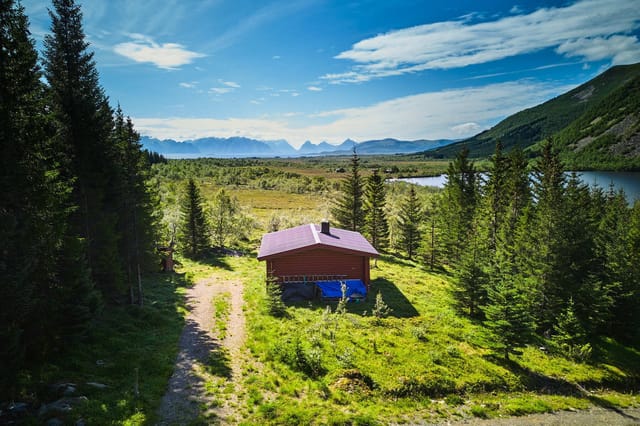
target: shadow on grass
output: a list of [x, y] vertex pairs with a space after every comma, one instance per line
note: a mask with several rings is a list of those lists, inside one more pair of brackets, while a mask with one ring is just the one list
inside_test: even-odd
[[591, 382], [575, 383], [559, 378], [549, 376], [532, 370], [520, 364], [514, 360], [509, 360], [493, 355], [489, 355], [485, 357], [490, 361], [507, 369], [519, 377], [520, 381], [527, 390], [536, 392], [542, 394], [579, 397], [586, 399], [596, 406], [613, 411], [621, 416], [634, 421], [640, 420], [639, 418], [630, 415], [626, 413], [609, 401], [592, 394], [592, 393], [584, 387], [600, 387], [605, 386], [613, 390], [626, 392], [631, 391], [637, 391], [638, 387], [638, 379], [633, 379], [626, 381], [619, 381], [603, 383], [601, 382]]
[[193, 259], [195, 262], [229, 271], [232, 271], [233, 269], [229, 264], [226, 259], [229, 255], [226, 250], [214, 249], [209, 249], [196, 259]]
[[[202, 329], [196, 321], [188, 319], [185, 324], [180, 340], [180, 346], [182, 349], [179, 355], [176, 370], [184, 368], [186, 372], [190, 372], [190, 366], [197, 362], [204, 366], [205, 370], [210, 374], [227, 378], [231, 377], [231, 370], [229, 357], [219, 343], [210, 336], [207, 331]], [[198, 382], [196, 385], [202, 384]]]
[[[392, 311], [388, 317], [403, 318], [419, 317], [419, 313], [411, 303], [394, 283], [384, 278], [379, 278], [372, 281], [369, 293], [366, 300], [347, 304], [347, 312], [356, 314], [371, 313], [375, 305], [376, 296], [379, 291], [382, 295], [383, 300]], [[312, 309], [325, 309], [326, 305], [336, 307], [339, 301], [323, 301], [315, 299], [310, 301], [291, 302], [286, 304], [287, 306], [306, 307]]]
[[419, 313], [398, 287], [392, 282], [384, 278], [378, 278], [372, 281], [368, 298], [372, 309], [374, 305], [377, 293], [380, 292], [385, 303], [393, 310], [389, 316], [399, 318], [409, 318], [419, 316]]

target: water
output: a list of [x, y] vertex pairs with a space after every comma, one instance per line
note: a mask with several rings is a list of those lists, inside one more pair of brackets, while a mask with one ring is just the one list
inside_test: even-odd
[[[607, 191], [612, 183], [616, 189], [623, 189], [630, 204], [640, 199], [640, 172], [614, 172], [592, 171], [579, 172], [579, 177], [583, 182], [592, 186], [597, 186]], [[440, 176], [426, 177], [403, 178], [398, 180], [415, 184], [422, 186], [429, 186], [442, 188], [446, 182], [446, 175], [438, 175]]]

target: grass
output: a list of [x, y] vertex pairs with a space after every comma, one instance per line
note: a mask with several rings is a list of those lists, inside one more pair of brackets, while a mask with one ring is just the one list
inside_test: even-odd
[[[487, 348], [482, 326], [457, 314], [450, 293], [450, 278], [444, 274], [433, 274], [412, 263], [386, 258], [379, 261], [379, 268], [372, 271], [372, 294], [366, 302], [348, 305], [348, 312], [341, 315], [335, 313], [335, 305], [315, 302], [292, 305], [287, 308], [288, 318], [278, 319], [265, 314], [264, 275], [253, 272], [252, 281], [245, 281], [249, 338], [247, 343], [252, 355], [264, 366], [246, 385], [250, 394], [271, 394], [264, 401], [253, 398], [257, 408], [242, 413], [247, 423], [280, 424], [328, 424], [357, 419], [378, 419], [381, 423], [437, 421], [442, 418], [511, 416], [593, 406], [637, 405], [640, 401], [637, 394], [625, 393], [627, 383], [638, 375], [638, 368], [629, 364], [640, 360], [634, 352], [607, 351], [607, 361], [588, 364], [575, 363], [528, 346], [512, 363], [505, 363]], [[370, 316], [377, 291], [393, 310], [388, 319], [378, 319]], [[233, 268], [253, 270], [262, 268], [250, 259], [243, 259]], [[594, 394], [583, 394], [580, 384], [586, 384]]]
[[230, 293], [226, 292], [213, 297], [215, 298], [212, 301], [214, 307], [215, 327], [214, 333], [215, 331], [219, 339], [224, 340], [227, 334], [227, 325], [229, 317], [231, 305], [230, 304]]
[[[212, 397], [208, 411], [235, 397], [233, 418], [246, 424], [372, 424], [437, 422], [472, 417], [486, 418], [592, 407], [626, 407], [639, 405], [640, 352], [606, 338], [594, 345], [595, 360], [591, 363], [577, 363], [537, 349], [539, 345], [528, 347], [510, 362], [501, 361], [488, 347], [483, 326], [457, 313], [451, 294], [451, 277], [445, 273], [432, 273], [412, 262], [385, 255], [371, 272], [373, 283], [368, 301], [348, 305], [346, 314], [335, 314], [336, 304], [315, 302], [289, 305], [284, 319], [267, 315], [264, 266], [251, 255], [245, 257], [211, 256], [199, 262], [181, 258], [181, 274], [170, 275], [152, 274], [145, 279], [146, 307], [108, 307], [85, 340], [79, 343], [24, 380], [34, 383], [74, 382], [89, 400], [64, 421], [71, 423], [82, 417], [88, 424], [154, 424], [156, 410], [171, 375], [186, 311], [183, 294], [190, 283], [207, 277], [244, 282], [248, 354], [241, 360], [242, 382], [231, 384], [229, 353], [222, 348], [212, 353], [209, 362], [202, 366], [206, 392]], [[328, 202], [324, 197], [235, 187], [234, 192], [264, 222], [274, 212], [301, 220], [322, 215]], [[222, 294], [213, 300], [216, 332], [224, 334], [229, 313], [229, 296]], [[392, 311], [386, 319], [371, 316], [378, 291]], [[253, 253], [258, 247], [257, 237], [245, 243], [245, 252]], [[135, 368], [139, 369], [140, 396], [134, 395]], [[108, 384], [106, 390], [86, 386], [87, 381]], [[196, 420], [193, 424], [206, 424], [216, 420], [215, 416]], [[215, 191], [214, 184], [204, 187], [205, 198]], [[307, 165], [300, 162], [301, 173]]]
[[[77, 394], [88, 397], [87, 402], [76, 407], [62, 419], [67, 424], [73, 424], [81, 418], [88, 424], [121, 424], [132, 425], [153, 424], [156, 420], [155, 411], [166, 389], [168, 379], [172, 373], [178, 348], [178, 340], [183, 326], [186, 309], [183, 296], [186, 288], [191, 282], [183, 275], [150, 274], [144, 279], [145, 297], [145, 306], [107, 306], [83, 340], [69, 345], [65, 352], [53, 358], [38, 371], [32, 371], [29, 380], [32, 385], [70, 382], [77, 385]], [[36, 393], [40, 400], [51, 401], [58, 397], [47, 393], [47, 386], [43, 385]], [[107, 386], [103, 388], [92, 387], [88, 382], [96, 382]], [[137, 396], [134, 391], [137, 380], [139, 391]]]

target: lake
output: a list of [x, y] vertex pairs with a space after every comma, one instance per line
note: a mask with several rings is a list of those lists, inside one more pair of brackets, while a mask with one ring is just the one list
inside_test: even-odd
[[[595, 171], [584, 171], [578, 173], [582, 181], [592, 186], [599, 186], [607, 191], [611, 183], [618, 189], [623, 189], [630, 204], [640, 198], [640, 172], [617, 172]], [[440, 176], [425, 177], [403, 178], [398, 180], [423, 186], [429, 186], [442, 188], [446, 182], [446, 175], [438, 175]]]

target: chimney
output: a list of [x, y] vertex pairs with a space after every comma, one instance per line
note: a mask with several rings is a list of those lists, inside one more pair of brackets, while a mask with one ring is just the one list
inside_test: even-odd
[[321, 233], [328, 235], [330, 235], [330, 225], [328, 220], [323, 220], [321, 223]]

